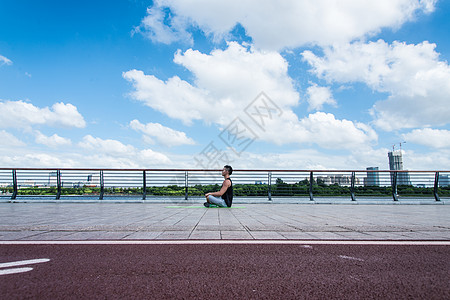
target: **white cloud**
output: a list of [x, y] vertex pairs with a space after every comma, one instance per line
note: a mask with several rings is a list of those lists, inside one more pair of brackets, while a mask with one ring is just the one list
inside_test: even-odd
[[[122, 167], [128, 163], [127, 167], [136, 167], [143, 164], [143, 162], [150, 164], [156, 164], [161, 165], [166, 164], [170, 164], [170, 159], [165, 154], [153, 151], [154, 150], [148, 149], [140, 150], [131, 145], [126, 145], [121, 142], [116, 140], [96, 138], [87, 134], [79, 144], [80, 147], [89, 150], [90, 156], [101, 157], [112, 162], [119, 162]], [[114, 163], [116, 166], [118, 163]]]
[[320, 110], [322, 109], [324, 104], [328, 104], [335, 107], [337, 106], [337, 103], [333, 96], [329, 87], [321, 87], [316, 84], [314, 84], [309, 87], [308, 87], [306, 92], [307, 94], [307, 101], [309, 105], [309, 110]]
[[13, 135], [9, 133], [4, 130], [0, 130], [0, 148], [1, 146], [8, 147], [22, 147], [27, 145]]
[[330, 0], [311, 0], [301, 1], [293, 0], [280, 2], [274, 1], [261, 1], [257, 0], [241, 1], [236, 0], [222, 1], [194, 0], [181, 1], [159, 0], [147, 11], [148, 15], [142, 20], [140, 30], [155, 41], [169, 43], [178, 40], [192, 39], [191, 35], [187, 31], [191, 28], [200, 29], [208, 35], [212, 35], [216, 40], [228, 36], [230, 32], [237, 24], [241, 24], [258, 48], [279, 50], [287, 47], [292, 48], [313, 44], [322, 45], [329, 45], [335, 43], [347, 42], [375, 34], [383, 28], [398, 28], [404, 23], [414, 19], [417, 13], [431, 13], [434, 9], [436, 0], [351, 0], [342, 2]]
[[291, 122], [284, 124], [279, 124], [282, 126], [273, 129], [273, 135], [282, 132], [287, 132], [291, 143], [314, 143], [324, 148], [331, 149], [352, 149], [356, 147], [366, 147], [376, 142], [377, 138], [376, 132], [368, 126], [361, 123], [357, 123], [347, 120], [337, 120], [333, 114], [320, 112], [317, 112], [299, 120], [298, 123]]
[[229, 163], [233, 166], [239, 166], [239, 169], [264, 169], [281, 170], [285, 169], [310, 170], [324, 170], [329, 169], [348, 170], [352, 169], [359, 170], [364, 170], [369, 166], [378, 166], [381, 170], [385, 170], [389, 168], [387, 153], [389, 149], [379, 149], [361, 148], [357, 147], [343, 154], [333, 150], [329, 151], [318, 150], [309, 148], [301, 149], [297, 149], [290, 151], [280, 151], [260, 153], [253, 153], [250, 149], [239, 156], [234, 156]]
[[117, 140], [96, 138], [90, 135], [86, 135], [83, 139], [79, 144], [80, 147], [91, 150], [95, 150], [96, 152], [105, 153], [113, 156], [120, 155], [131, 155], [137, 151], [133, 146], [124, 144]]
[[22, 101], [2, 101], [0, 104], [0, 128], [28, 128], [33, 125], [41, 125], [58, 126], [82, 128], [86, 126], [84, 119], [73, 104], [55, 103], [51, 108], [47, 107], [41, 108], [37, 107], [30, 103]]
[[144, 161], [146, 166], [162, 165], [166, 165], [171, 163], [171, 161], [165, 154], [151, 150], [152, 149], [146, 149], [139, 151], [138, 156], [140, 160], [140, 161]]
[[[262, 140], [281, 145], [287, 143], [316, 143], [324, 147], [338, 147], [349, 148], [353, 146], [376, 141], [377, 137], [374, 131], [365, 125], [345, 120], [336, 120], [332, 114], [313, 114], [300, 120], [291, 109], [299, 103], [299, 95], [295, 88], [292, 80], [287, 73], [288, 64], [279, 53], [268, 51], [261, 51], [246, 48], [232, 41], [226, 50], [213, 50], [210, 55], [189, 49], [185, 53], [177, 52], [174, 61], [184, 66], [193, 73], [195, 86], [174, 76], [165, 82], [151, 75], [145, 75], [142, 71], [132, 70], [123, 74], [124, 78], [133, 83], [135, 91], [131, 95], [136, 99], [172, 118], [179, 119], [188, 125], [197, 120], [202, 120], [207, 123], [214, 123], [224, 127], [228, 125], [237, 117], [242, 118], [249, 126], [256, 127], [252, 120], [246, 117], [244, 111], [261, 91], [265, 92], [270, 98], [282, 111], [281, 116], [268, 120], [264, 130], [256, 129], [258, 137]], [[329, 96], [325, 101], [333, 102]]]
[[184, 53], [176, 52], [174, 61], [190, 70], [195, 75], [195, 86], [175, 76], [164, 82], [152, 75], [145, 75], [142, 71], [132, 70], [124, 73], [123, 77], [134, 84], [135, 91], [131, 94], [134, 98], [143, 102], [154, 109], [166, 114], [172, 118], [179, 119], [189, 126], [195, 120], [201, 120], [226, 125], [244, 109], [261, 91], [265, 91], [281, 108], [298, 104], [299, 96], [294, 88], [292, 80], [287, 73], [288, 64], [278, 52], [263, 52], [246, 48], [232, 41], [225, 50], [213, 50], [210, 55], [189, 49]]
[[152, 137], [157, 139], [157, 141], [163, 145], [168, 146], [191, 145], [195, 144], [194, 140], [187, 137], [185, 132], [178, 131], [164, 126], [158, 123], [153, 123], [141, 124], [138, 120], [134, 120], [130, 122], [130, 127], [135, 130], [142, 132], [148, 141], [152, 142]]
[[421, 153], [416, 151], [408, 150], [403, 156], [403, 161], [405, 169], [416, 170], [450, 170], [450, 151], [447, 149], [440, 149], [437, 151], [429, 152], [425, 153]]
[[448, 103], [448, 96], [450, 92], [450, 68], [447, 62], [439, 60], [439, 55], [435, 50], [436, 45], [425, 42], [416, 45], [394, 42], [390, 45], [380, 39], [376, 42], [347, 44], [324, 48], [324, 57], [318, 57], [310, 51], [303, 51], [303, 57], [312, 67], [312, 72], [319, 77], [331, 82], [347, 83], [352, 82], [363, 82], [378, 92], [387, 92], [391, 94], [386, 100], [376, 102], [371, 111], [375, 119], [375, 124], [385, 130], [393, 130], [403, 128], [411, 128], [432, 125], [443, 125], [449, 122], [450, 107]]
[[124, 78], [133, 83], [135, 90], [132, 94], [132, 97], [143, 102], [148, 106], [167, 115], [172, 118], [179, 119], [186, 124], [192, 124], [192, 121], [202, 119], [201, 115], [197, 109], [198, 106], [204, 104], [204, 107], [211, 107], [211, 104], [206, 102], [206, 92], [199, 90], [177, 76], [172, 77], [165, 82], [152, 75], [145, 75], [142, 71], [136, 70], [132, 70], [123, 74]]
[[60, 135], [54, 134], [51, 136], [47, 136], [36, 130], [35, 135], [35, 142], [39, 144], [42, 144], [47, 146], [52, 147], [66, 146], [71, 145], [71, 140], [67, 138], [62, 137], [58, 136]]
[[433, 148], [450, 148], [450, 130], [442, 130], [427, 128], [422, 129], [416, 129], [409, 133], [401, 135], [405, 141], [426, 146]]
[[6, 57], [1, 55], [0, 56], [0, 66], [3, 65], [12, 65], [12, 61]]
[[[189, 26], [186, 19], [180, 16], [173, 15], [156, 6], [155, 6], [147, 9], [147, 15], [141, 22], [140, 26], [136, 27], [134, 32], [140, 32], [153, 41], [168, 44], [178, 41], [182, 41], [192, 45], [192, 35], [185, 30]], [[164, 23], [170, 23], [167, 25]]]

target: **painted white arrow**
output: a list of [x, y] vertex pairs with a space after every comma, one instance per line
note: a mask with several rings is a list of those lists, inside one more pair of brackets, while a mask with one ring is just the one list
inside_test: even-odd
[[[50, 261], [50, 259], [44, 258], [42, 259], [38, 259], [26, 260], [11, 262], [4, 263], [0, 263], [0, 275], [6, 275], [20, 273], [27, 272], [32, 270], [34, 269], [30, 267], [16, 268], [10, 268], [12, 267], [22, 266], [27, 265], [33, 264], [42, 263]], [[9, 268], [10, 269], [3, 269], [5, 268]]]

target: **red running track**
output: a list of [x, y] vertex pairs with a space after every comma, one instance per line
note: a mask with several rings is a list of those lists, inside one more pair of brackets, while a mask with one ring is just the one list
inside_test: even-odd
[[8, 269], [1, 263], [47, 258], [51, 261], [21, 266], [34, 268], [27, 272], [0, 276], [0, 299], [22, 299], [26, 298], [49, 299], [204, 299], [208, 298], [225, 299], [306, 299], [360, 299], [364, 298], [391, 299], [450, 299], [450, 246], [424, 245], [403, 246], [393, 245], [331, 245], [239, 244], [143, 245], [0, 245], [0, 271]]

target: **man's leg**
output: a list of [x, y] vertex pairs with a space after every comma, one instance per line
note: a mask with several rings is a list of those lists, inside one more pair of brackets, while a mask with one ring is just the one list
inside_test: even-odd
[[225, 203], [224, 199], [216, 197], [209, 195], [207, 198], [209, 203], [216, 205], [220, 207], [227, 207], [226, 203]]

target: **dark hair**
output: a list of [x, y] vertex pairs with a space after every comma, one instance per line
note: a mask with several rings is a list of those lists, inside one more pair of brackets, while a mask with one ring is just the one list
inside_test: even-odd
[[226, 165], [223, 167], [227, 170], [229, 175], [231, 175], [233, 171], [233, 169], [230, 165]]

